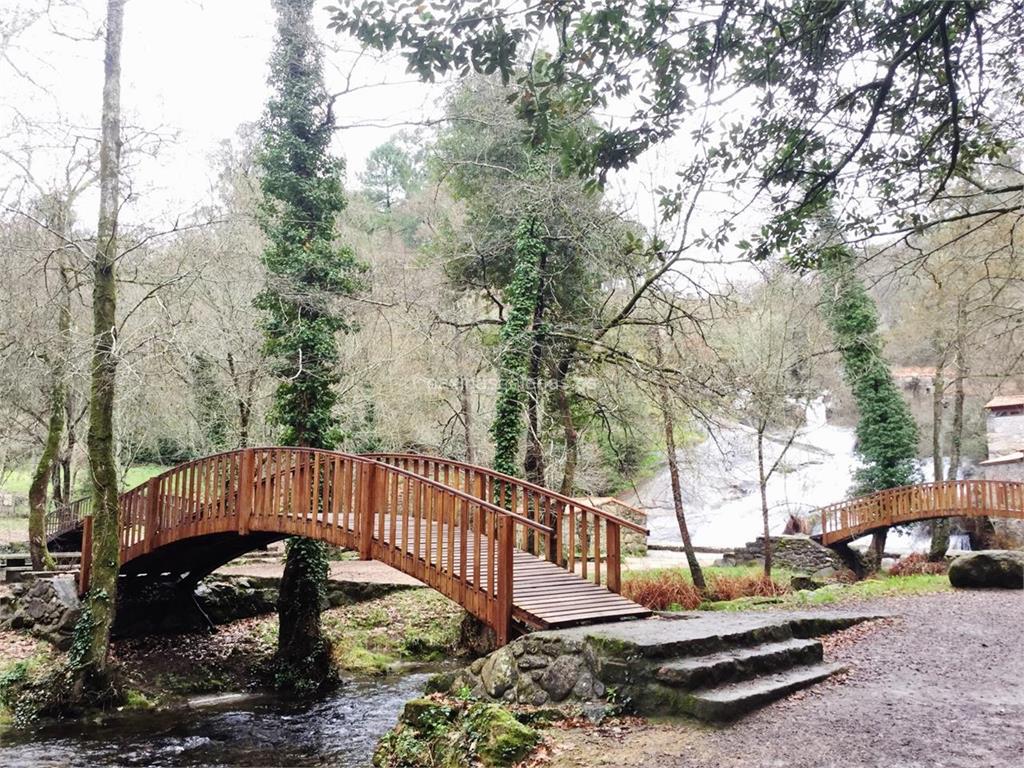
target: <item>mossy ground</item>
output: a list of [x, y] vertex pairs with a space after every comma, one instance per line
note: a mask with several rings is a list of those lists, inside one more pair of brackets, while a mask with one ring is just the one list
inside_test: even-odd
[[450, 699], [439, 696], [408, 701], [398, 725], [383, 737], [374, 756], [373, 763], [376, 768], [468, 768], [479, 765], [495, 768], [514, 765], [526, 757], [540, 741], [540, 733], [526, 721], [531, 715], [520, 715], [497, 704]]

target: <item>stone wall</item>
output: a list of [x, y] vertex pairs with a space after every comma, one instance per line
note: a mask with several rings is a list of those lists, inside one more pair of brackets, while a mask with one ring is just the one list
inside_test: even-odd
[[[839, 555], [832, 550], [819, 544], [805, 535], [771, 536], [773, 565], [796, 571], [817, 574], [830, 569], [834, 572], [843, 569], [845, 565]], [[756, 541], [748, 543], [745, 547], [724, 555], [720, 564], [728, 566], [763, 563], [765, 551], [764, 537], [758, 537]]]
[[30, 631], [32, 635], [51, 642], [60, 650], [66, 650], [70, 647], [73, 630], [81, 611], [75, 579], [69, 576], [59, 576], [54, 578], [38, 579], [30, 582], [13, 584], [0, 596], [0, 629], [17, 629]]
[[467, 694], [478, 699], [534, 706], [574, 704], [585, 714], [600, 716], [607, 707], [610, 681], [625, 682], [591, 642], [541, 633], [536, 633], [516, 640], [488, 656], [478, 659], [465, 669], [436, 676], [431, 682], [430, 689], [459, 696]]

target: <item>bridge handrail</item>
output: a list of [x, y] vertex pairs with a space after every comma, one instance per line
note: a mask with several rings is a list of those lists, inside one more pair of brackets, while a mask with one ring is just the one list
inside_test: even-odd
[[969, 516], [1024, 517], [1024, 482], [977, 479], [962, 479], [910, 485], [882, 490], [869, 495], [834, 503], [819, 509], [822, 527], [822, 542], [827, 544], [845, 540], [874, 529], [920, 520], [951, 516]]
[[487, 467], [467, 463], [452, 459], [424, 454], [397, 452], [375, 452], [361, 455], [385, 460], [390, 459], [425, 460], [446, 464], [489, 476], [507, 483], [523, 487], [569, 505], [585, 510], [589, 513], [610, 521], [622, 527], [646, 535], [650, 534], [648, 529], [637, 523], [560, 493]]
[[615, 593], [621, 591], [621, 546], [623, 529], [634, 531], [645, 536], [649, 533], [643, 526], [587, 503], [492, 469], [447, 458], [407, 452], [377, 452], [367, 455], [391, 465], [411, 468], [421, 476], [432, 471], [436, 479], [443, 470], [445, 483], [454, 482], [475, 495], [505, 508], [521, 508], [528, 518], [531, 509], [538, 518], [551, 522], [555, 533], [543, 546], [528, 536], [522, 537], [518, 545], [521, 549], [550, 561], [574, 573], [578, 567], [583, 578], [590, 579], [591, 563], [594, 583], [601, 586], [603, 577], [608, 588]]

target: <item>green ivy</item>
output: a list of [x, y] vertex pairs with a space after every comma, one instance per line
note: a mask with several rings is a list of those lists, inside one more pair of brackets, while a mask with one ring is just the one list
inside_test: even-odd
[[501, 331], [498, 368], [499, 380], [494, 419], [490, 430], [495, 448], [493, 467], [498, 471], [511, 475], [517, 472], [519, 447], [523, 431], [522, 413], [525, 405], [528, 361], [533, 337], [531, 326], [541, 289], [540, 263], [545, 247], [543, 240], [536, 234], [536, 223], [531, 219], [521, 223], [516, 230], [515, 247], [516, 258], [511, 280], [505, 294], [508, 313]]
[[[263, 314], [264, 348], [278, 382], [269, 420], [279, 427], [282, 444], [318, 448], [335, 448], [341, 437], [335, 408], [340, 374], [336, 334], [350, 328], [337, 303], [339, 297], [354, 295], [360, 288], [363, 268], [349, 248], [336, 242], [336, 218], [345, 206], [341, 177], [342, 163], [329, 152], [335, 126], [332, 108], [333, 101], [324, 84], [321, 48], [312, 24], [313, 0], [276, 0], [277, 37], [269, 68], [271, 95], [261, 125], [261, 143], [258, 155], [262, 194], [260, 225], [269, 242], [261, 258], [267, 273], [266, 284], [254, 301]], [[333, 681], [329, 645], [321, 633], [319, 617], [327, 570], [327, 550], [322, 542], [295, 539], [290, 543], [279, 603], [280, 624], [276, 680], [278, 687], [301, 695]]]
[[857, 404], [860, 417], [856, 428], [857, 451], [864, 465], [856, 471], [854, 493], [858, 495], [914, 483], [920, 478], [917, 463], [917, 426], [907, 405], [895, 383], [883, 354], [875, 304], [856, 274], [853, 254], [843, 246], [833, 246], [822, 251], [820, 267], [823, 276], [827, 319], [836, 337], [843, 362], [845, 377]]

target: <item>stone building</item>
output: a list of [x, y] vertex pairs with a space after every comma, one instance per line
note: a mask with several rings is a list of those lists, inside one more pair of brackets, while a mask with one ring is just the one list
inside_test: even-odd
[[1024, 481], [1024, 394], [996, 396], [984, 406], [987, 413], [987, 440], [988, 458], [980, 463], [985, 479]]

